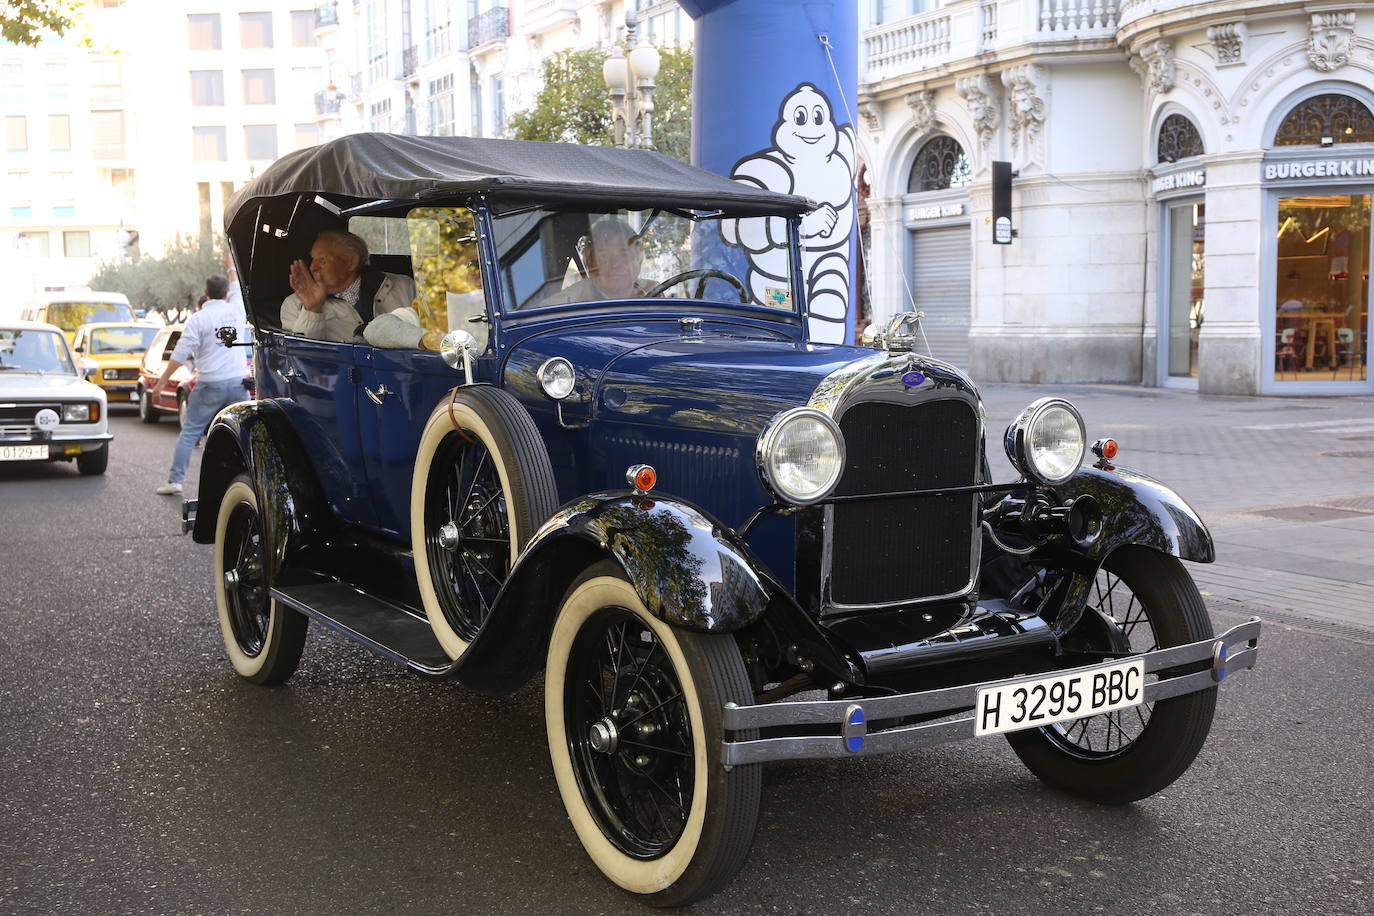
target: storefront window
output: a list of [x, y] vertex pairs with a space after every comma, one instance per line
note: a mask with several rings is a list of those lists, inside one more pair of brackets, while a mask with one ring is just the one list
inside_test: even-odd
[[1198, 202], [1171, 206], [1169, 210], [1170, 251], [1169, 256], [1168, 373], [1171, 378], [1196, 378], [1198, 374], [1198, 338], [1205, 316], [1204, 248], [1205, 228], [1205, 204]]
[[1371, 194], [1332, 194], [1283, 197], [1278, 200], [1275, 381], [1362, 382], [1367, 378]]

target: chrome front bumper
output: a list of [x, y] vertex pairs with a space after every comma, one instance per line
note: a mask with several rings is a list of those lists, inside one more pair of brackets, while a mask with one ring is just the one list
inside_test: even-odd
[[[784, 729], [795, 727], [813, 733], [817, 726], [834, 726], [836, 734], [785, 736], [724, 742], [723, 764], [730, 766], [791, 759], [828, 758], [882, 754], [976, 737], [973, 717], [868, 731], [867, 723], [913, 716], [946, 716], [974, 710], [979, 689], [1007, 683], [1006, 679], [892, 696], [847, 700], [781, 703], [747, 706], [725, 705], [722, 722], [727, 733], [750, 729]], [[1210, 639], [1142, 654], [1146, 673], [1160, 674], [1160, 679], [1145, 685], [1145, 702], [1154, 702], [1215, 687], [1232, 671], [1255, 667], [1261, 620], [1254, 618]], [[1210, 667], [1181, 675], [1169, 669], [1206, 662]], [[1026, 679], [1065, 674], [1093, 667], [1036, 673]]]

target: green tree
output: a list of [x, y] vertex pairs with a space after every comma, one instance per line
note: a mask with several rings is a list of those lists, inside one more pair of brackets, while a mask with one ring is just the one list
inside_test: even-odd
[[142, 257], [127, 261], [107, 261], [98, 265], [88, 284], [92, 289], [121, 292], [128, 296], [134, 307], [160, 311], [165, 315], [172, 315], [194, 306], [203, 292], [206, 278], [213, 274], [224, 274], [224, 249], [220, 239], [178, 235], [161, 257]]
[[13, 44], [35, 46], [42, 42], [45, 32], [60, 36], [64, 35], [80, 23], [80, 9], [84, 4], [83, 0], [6, 0], [0, 8], [0, 33], [5, 41]]
[[[608, 54], [601, 48], [559, 52], [545, 61], [543, 67], [543, 86], [529, 109], [514, 114], [508, 121], [507, 132], [515, 139], [605, 145], [613, 145], [613, 107], [602, 77], [602, 68]], [[656, 150], [684, 162], [690, 161], [692, 51], [688, 48], [660, 48], [662, 62], [654, 94], [653, 132]]]

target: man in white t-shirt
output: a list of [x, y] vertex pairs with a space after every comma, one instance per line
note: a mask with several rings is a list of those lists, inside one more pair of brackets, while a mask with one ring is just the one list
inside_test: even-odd
[[244, 352], [236, 347], [227, 347], [215, 334], [220, 327], [234, 327], [240, 342], [247, 342], [246, 318], [239, 285], [232, 267], [229, 276], [215, 275], [207, 278], [205, 290], [207, 299], [202, 306], [186, 323], [181, 336], [162, 374], [148, 395], [153, 403], [170, 377], [181, 365], [194, 361], [197, 371], [196, 383], [187, 402], [186, 420], [179, 435], [167, 481], [156, 488], [158, 495], [182, 494], [186, 469], [196, 443], [216, 415], [226, 406], [246, 399]]

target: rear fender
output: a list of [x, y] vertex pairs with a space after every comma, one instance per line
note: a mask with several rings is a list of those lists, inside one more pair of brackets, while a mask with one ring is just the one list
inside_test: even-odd
[[208, 430], [201, 465], [196, 520], [192, 535], [197, 544], [214, 542], [220, 503], [234, 477], [245, 472], [253, 482], [258, 496], [268, 554], [272, 559], [271, 573], [274, 577], [296, 552], [311, 543], [320, 544], [322, 532], [331, 526], [331, 516], [321, 488], [313, 474], [309, 460], [291, 424], [275, 401], [261, 400], [234, 404], [219, 413]]
[[615, 562], [651, 614], [673, 626], [709, 633], [734, 632], [758, 620], [770, 604], [770, 591], [761, 567], [734, 533], [685, 501], [632, 494], [595, 494], [566, 505], [535, 533], [499, 595], [487, 621], [461, 661], [457, 676], [470, 686], [499, 693], [514, 689], [543, 666], [546, 640], [563, 594], [582, 571], [605, 558]]

